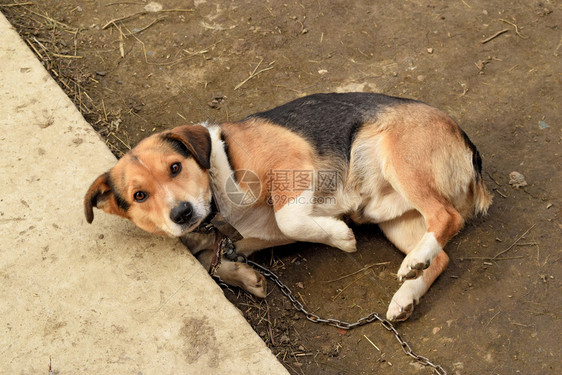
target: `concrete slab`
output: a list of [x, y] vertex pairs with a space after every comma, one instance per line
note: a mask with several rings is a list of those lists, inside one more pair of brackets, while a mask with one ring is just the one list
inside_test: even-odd
[[285, 370], [236, 309], [225, 299], [221, 290], [194, 258], [175, 241], [146, 234], [124, 221], [98, 212], [93, 224], [88, 226], [83, 216], [82, 197], [91, 181], [115, 162], [114, 157], [0, 13], [0, 100], [2, 112], [0, 119], [0, 229], [1, 233], [0, 254], [0, 373], [46, 373], [51, 357], [53, 373], [60, 374], [94, 373], [99, 374], [287, 374]]

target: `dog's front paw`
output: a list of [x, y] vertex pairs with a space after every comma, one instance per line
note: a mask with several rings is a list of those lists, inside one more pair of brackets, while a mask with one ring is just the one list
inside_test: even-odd
[[406, 256], [401, 265], [397, 273], [398, 277], [400, 281], [407, 280], [415, 279], [421, 276], [424, 269], [428, 268], [431, 263], [431, 259], [425, 259], [421, 260], [416, 258], [414, 252], [412, 252]]
[[393, 300], [392, 300], [387, 311], [386, 316], [387, 320], [394, 322], [403, 321], [407, 320], [414, 310], [414, 306], [413, 302], [408, 304], [404, 306], [400, 305]]
[[390, 303], [386, 314], [386, 318], [390, 321], [394, 322], [407, 320], [414, 311], [414, 307], [418, 300], [412, 294], [408, 285], [403, 285], [395, 294], [392, 299]]

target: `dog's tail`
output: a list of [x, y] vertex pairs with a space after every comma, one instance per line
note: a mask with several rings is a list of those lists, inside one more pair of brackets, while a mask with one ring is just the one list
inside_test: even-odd
[[472, 189], [474, 193], [474, 215], [486, 215], [488, 209], [492, 202], [492, 197], [486, 186], [480, 174], [474, 179]]
[[463, 134], [467, 143], [473, 154], [472, 161], [474, 172], [474, 178], [472, 182], [472, 187], [474, 203], [474, 215], [486, 215], [488, 209], [492, 202], [492, 197], [485, 184], [482, 177], [482, 160], [479, 152], [465, 134]]
[[461, 128], [460, 131], [466, 145], [472, 153], [472, 163], [474, 174], [471, 184], [471, 189], [473, 193], [473, 202], [474, 211], [470, 214], [479, 215], [486, 215], [488, 209], [492, 202], [492, 197], [485, 184], [482, 177], [482, 159], [480, 154], [475, 145], [471, 141], [465, 132]]

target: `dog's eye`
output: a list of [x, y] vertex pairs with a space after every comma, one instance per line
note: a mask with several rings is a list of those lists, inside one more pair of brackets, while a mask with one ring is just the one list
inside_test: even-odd
[[148, 195], [148, 194], [142, 191], [138, 191], [134, 193], [134, 200], [137, 202], [143, 202], [147, 199]]
[[182, 168], [181, 163], [177, 162], [175, 163], [174, 163], [170, 166], [170, 170], [172, 177], [174, 177], [180, 173]]

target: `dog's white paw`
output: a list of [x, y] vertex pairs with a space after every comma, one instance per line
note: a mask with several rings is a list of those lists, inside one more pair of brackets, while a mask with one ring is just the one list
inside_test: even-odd
[[417, 258], [415, 252], [412, 252], [406, 256], [401, 265], [397, 273], [398, 277], [400, 281], [407, 280], [415, 279], [421, 276], [423, 272], [423, 270], [429, 267], [431, 263], [431, 259], [423, 259]]
[[390, 303], [386, 314], [386, 318], [390, 321], [394, 322], [407, 320], [413, 312], [415, 304], [419, 301], [414, 296], [408, 288], [403, 285], [395, 294], [392, 299]]
[[352, 230], [344, 224], [345, 228], [341, 230], [339, 234], [334, 234], [331, 243], [332, 246], [340, 249], [346, 252], [356, 252], [357, 250], [356, 243], [356, 239]]

